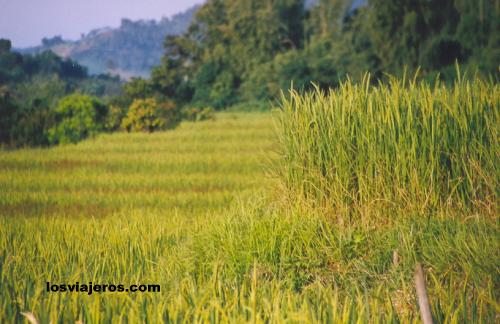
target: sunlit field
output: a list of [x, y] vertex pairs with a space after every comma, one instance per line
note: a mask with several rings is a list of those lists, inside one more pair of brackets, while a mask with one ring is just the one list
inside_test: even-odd
[[[0, 152], [0, 269], [1, 273], [0, 322], [20, 319], [20, 311], [32, 311], [42, 322], [80, 318], [86, 322], [104, 319], [128, 318], [132, 321], [149, 318], [158, 319], [168, 314], [168, 305], [174, 305], [177, 300], [179, 284], [191, 278], [187, 273], [193, 265], [184, 252], [191, 243], [195, 231], [208, 225], [224, 215], [233, 202], [263, 189], [268, 182], [264, 176], [264, 164], [274, 144], [271, 114], [218, 114], [216, 120], [199, 123], [184, 123], [177, 130], [151, 134], [144, 133], [103, 135], [76, 145], [62, 146], [49, 149], [32, 149]], [[136, 283], [157, 283], [161, 285], [161, 293], [137, 295], [120, 294], [85, 297], [74, 294], [48, 293], [44, 291], [46, 281], [57, 283], [91, 282]]]
[[[457, 85], [455, 89], [408, 86], [395, 82], [390, 88], [346, 84], [334, 93], [285, 96], [279, 113], [218, 113], [214, 121], [184, 122], [177, 129], [159, 133], [101, 135], [76, 145], [0, 152], [0, 322], [22, 321], [32, 315], [41, 323], [77, 321], [90, 322], [257, 322], [330, 322], [334, 323], [375, 322], [420, 322], [413, 277], [416, 262], [423, 263], [432, 314], [436, 322], [497, 322], [499, 310], [498, 171], [498, 86], [487, 83]], [[162, 292], [131, 293], [119, 292], [92, 293], [46, 292], [46, 283], [159, 284]], [[450, 160], [451, 174], [433, 159], [443, 152]], [[378, 122], [365, 116], [366, 112], [378, 115]], [[464, 103], [473, 119], [460, 110]]]
[[214, 0], [122, 1], [42, 0], [0, 1], [0, 324], [199, 323], [303, 324], [308, 323], [437, 323], [500, 323], [500, 0]]
[[129, 213], [133, 210], [161, 212], [165, 214], [174, 212], [190, 214], [194, 217], [202, 211], [217, 211], [226, 207], [237, 192], [246, 192], [262, 184], [263, 161], [261, 157], [273, 143], [270, 117], [221, 114], [216, 122], [196, 123], [186, 123], [174, 131], [151, 134], [144, 133], [103, 135], [77, 145], [56, 147], [49, 149], [30, 149], [1, 153], [0, 161], [2, 197], [0, 203], [3, 216], [63, 216], [72, 217], [79, 216], [99, 218], [123, 211]]

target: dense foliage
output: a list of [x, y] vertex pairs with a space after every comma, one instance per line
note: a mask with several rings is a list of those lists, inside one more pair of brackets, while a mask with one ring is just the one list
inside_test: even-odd
[[499, 7], [490, 1], [441, 0], [437, 1], [417, 0], [371, 0], [360, 6], [349, 0], [322, 0], [310, 2], [305, 6], [303, 0], [209, 0], [199, 9], [188, 32], [181, 36], [167, 38], [162, 65], [153, 70], [150, 88], [181, 102], [208, 104], [216, 108], [223, 108], [242, 101], [274, 99], [285, 88], [289, 88], [292, 82], [296, 89], [309, 89], [312, 81], [324, 89], [334, 86], [347, 77], [358, 81], [366, 71], [371, 73], [373, 82], [384, 78], [384, 72], [401, 76], [405, 68], [412, 72], [421, 67], [421, 76], [434, 80], [439, 72], [441, 80], [450, 81], [455, 78], [454, 65], [457, 61], [465, 68], [498, 78], [497, 59], [500, 54], [500, 36], [496, 31], [500, 26]]
[[49, 140], [49, 128], [58, 127], [60, 115], [56, 107], [62, 98], [73, 93], [77, 92], [90, 96], [97, 96], [104, 99], [120, 95], [121, 91], [121, 84], [118, 79], [104, 75], [88, 77], [86, 68], [71, 60], [65, 60], [50, 52], [44, 52], [35, 56], [25, 55], [12, 51], [10, 40], [0, 39], [0, 143], [16, 146], [31, 145], [46, 145], [60, 141], [53, 136]]
[[35, 75], [56, 75], [67, 80], [75, 79], [74, 80], [82, 79], [87, 76], [87, 72], [85, 68], [70, 60], [64, 60], [51, 52], [44, 52], [36, 56], [24, 55], [12, 51], [11, 42], [5, 39], [0, 39], [0, 83], [3, 84], [24, 81]]
[[60, 101], [53, 111], [55, 119], [54, 126], [48, 130], [48, 139], [51, 144], [60, 144], [75, 143], [90, 136], [96, 135], [103, 127], [105, 117], [107, 113], [106, 107], [96, 99], [76, 93], [64, 98]]
[[196, 107], [183, 110], [165, 95], [155, 90], [147, 80], [135, 78], [123, 85], [119, 79], [106, 75], [88, 76], [86, 68], [70, 60], [64, 60], [50, 51], [34, 56], [21, 54], [11, 51], [10, 41], [0, 39], [0, 143], [11, 147], [28, 146], [38, 146], [74, 143], [103, 131], [116, 131], [122, 129], [129, 131], [146, 131], [150, 132], [175, 127], [183, 118], [195, 121], [208, 119], [212, 117], [210, 108], [201, 109]]
[[122, 121], [122, 128], [128, 131], [144, 131], [151, 132], [162, 129], [170, 125], [171, 126], [180, 120], [175, 106], [175, 104], [166, 102], [159, 104], [154, 98], [149, 98], [147, 99], [138, 99], [134, 100], [130, 107], [126, 116]]
[[[315, 83], [322, 90], [338, 87], [348, 78], [355, 82], [361, 81], [363, 74], [369, 71], [371, 83], [388, 82], [387, 72], [398, 77], [419, 70], [419, 77], [434, 82], [441, 80], [450, 84], [456, 77], [455, 63], [481, 77], [498, 81], [498, 58], [500, 54], [500, 34], [495, 32], [500, 26], [499, 8], [492, 1], [436, 0], [383, 0], [356, 1], [348, 0], [210, 0], [198, 8], [188, 31], [179, 36], [167, 36], [164, 42], [164, 54], [161, 64], [153, 69], [149, 79], [133, 78], [122, 87], [118, 79], [105, 75], [88, 77], [86, 68], [71, 60], [63, 59], [51, 52], [43, 52], [34, 56], [12, 52], [10, 41], [0, 40], [0, 142], [15, 145], [45, 145], [50, 143], [47, 133], [55, 125], [57, 114], [53, 111], [61, 98], [75, 92], [100, 97], [108, 109], [103, 128], [111, 132], [122, 128], [122, 120], [136, 114], [128, 110], [136, 100], [151, 100], [170, 109], [163, 109], [165, 126], [175, 126], [181, 118], [196, 120], [211, 118], [210, 108], [221, 109], [228, 107], [255, 107], [259, 109], [278, 97], [283, 89], [310, 90]], [[155, 28], [163, 28], [161, 24], [124, 20], [120, 29], [105, 43], [110, 46], [127, 45], [131, 34], [137, 43], [139, 38], [161, 47]], [[64, 40], [57, 38], [43, 40], [46, 48], [66, 46]], [[137, 53], [134, 49], [124, 56], [114, 56], [115, 60], [130, 59], [136, 61]], [[99, 39], [105, 34], [96, 31], [85, 38]], [[119, 67], [108, 57], [108, 70]], [[97, 53], [93, 59], [103, 63], [105, 57]], [[166, 26], [179, 20], [181, 16], [165, 21]], [[142, 68], [152, 64], [148, 60]], [[152, 37], [145, 39], [143, 33]]]

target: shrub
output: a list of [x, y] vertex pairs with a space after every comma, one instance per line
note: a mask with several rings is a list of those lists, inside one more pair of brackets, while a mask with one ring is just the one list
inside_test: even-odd
[[127, 114], [127, 110], [123, 108], [118, 105], [112, 104], [111, 106], [110, 104], [108, 115], [105, 123], [105, 127], [107, 131], [115, 131], [119, 129], [123, 120]]
[[50, 144], [60, 144], [75, 143], [88, 137], [96, 134], [103, 129], [104, 120], [107, 114], [107, 108], [95, 98], [89, 96], [76, 93], [65, 97], [61, 100], [53, 111], [55, 121], [55, 125], [48, 130], [48, 139]]
[[122, 122], [122, 128], [130, 132], [133, 131], [146, 131], [151, 132], [173, 126], [177, 123], [179, 119], [175, 104], [168, 102], [163, 102], [159, 104], [156, 100], [152, 98], [146, 99], [138, 99], [134, 100], [130, 107], [126, 116]]
[[16, 121], [11, 130], [11, 135], [13, 140], [12, 144], [18, 147], [21, 146], [45, 146], [49, 144], [47, 136], [47, 129], [51, 127], [53, 120], [49, 106], [44, 104], [43, 99], [39, 101], [35, 101], [32, 105], [28, 105], [19, 109], [16, 113]]

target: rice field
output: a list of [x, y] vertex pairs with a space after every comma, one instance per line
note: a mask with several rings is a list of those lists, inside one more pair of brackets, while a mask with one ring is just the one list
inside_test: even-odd
[[[62, 146], [49, 149], [30, 149], [1, 153], [0, 162], [2, 195], [0, 205], [3, 215], [46, 216], [69, 216], [102, 217], [125, 210], [144, 209], [165, 212], [165, 208], [198, 215], [200, 210], [219, 210], [226, 207], [236, 193], [250, 191], [258, 184], [254, 176], [263, 170], [260, 155], [272, 144], [270, 121], [256, 117], [245, 118], [243, 122], [239, 116], [220, 116], [216, 123], [186, 124], [174, 131], [154, 134], [131, 134], [124, 133], [101, 136], [73, 146]], [[241, 129], [243, 125], [249, 129]]]
[[[284, 96], [280, 113], [218, 113], [215, 121], [182, 123], [176, 130], [150, 134], [108, 134], [74, 145], [0, 152], [0, 322], [26, 322], [31, 315], [39, 323], [80, 322], [265, 323], [393, 323], [420, 323], [413, 278], [416, 262], [423, 263], [432, 314], [436, 322], [457, 323], [469, 322], [492, 323], [499, 319], [500, 249], [498, 222], [498, 86], [485, 83], [458, 85], [459, 89], [429, 88], [422, 84], [409, 89], [396, 83], [390, 88], [372, 88], [366, 85], [345, 84], [338, 92]], [[94, 294], [46, 292], [46, 283], [159, 284], [162, 292], [130, 293], [108, 292]], [[433, 154], [447, 149], [453, 172], [477, 171], [462, 183], [439, 167]], [[376, 163], [404, 172], [405, 177], [389, 177], [389, 171], [378, 176], [368, 168], [379, 170]], [[412, 103], [414, 113], [394, 118], [407, 110], [389, 99]], [[441, 113], [423, 104], [433, 100], [446, 109]], [[428, 162], [424, 155], [412, 155], [422, 147], [427, 150], [429, 172], [420, 164]], [[362, 118], [367, 109], [384, 115], [378, 119]], [[425, 132], [426, 121], [447, 137]], [[461, 115], [458, 106], [466, 104], [473, 117]], [[461, 154], [468, 155], [472, 164], [461, 163]], [[431, 198], [422, 208], [422, 192]], [[445, 117], [457, 124], [434, 120]], [[386, 139], [398, 133], [398, 142]], [[349, 109], [337, 111], [350, 101]], [[420, 125], [412, 128], [411, 117]], [[357, 155], [350, 151], [357, 142]]]
[[[305, 95], [294, 92], [283, 98], [281, 122], [280, 146], [285, 162], [277, 169], [287, 188], [334, 216], [343, 217], [361, 209], [364, 214], [395, 209], [425, 214], [435, 212], [444, 208], [495, 214], [498, 201], [500, 150], [499, 134], [500, 128], [500, 87], [492, 82], [480, 80], [460, 80], [450, 87], [438, 82], [432, 87], [426, 82], [392, 79], [388, 83], [372, 86], [368, 75], [359, 85], [349, 81], [340, 85], [339, 89], [325, 93], [318, 89]], [[370, 211], [362, 210], [369, 205]]]
[[[48, 149], [30, 149], [0, 152], [0, 161], [0, 323], [22, 319], [21, 311], [33, 312], [41, 322], [82, 319], [86, 322], [123, 318], [134, 322], [149, 314], [141, 309], [146, 306], [156, 309], [150, 316], [163, 316], [166, 309], [160, 308], [174, 302], [167, 297], [174, 295], [172, 286], [184, 279], [183, 274], [176, 271], [186, 263], [181, 252], [193, 238], [189, 235], [223, 215], [233, 202], [263, 189], [267, 182], [264, 172], [264, 162], [274, 143], [272, 121], [268, 114], [219, 114], [216, 121], [200, 123], [185, 123], [173, 131], [151, 134], [122, 134], [103, 135], [75, 145], [61, 146]], [[94, 298], [45, 292], [45, 281], [56, 283], [92, 282], [135, 283], [160, 283], [162, 288], [162, 294], [143, 296], [105, 296]], [[94, 312], [102, 306], [112, 313]]]

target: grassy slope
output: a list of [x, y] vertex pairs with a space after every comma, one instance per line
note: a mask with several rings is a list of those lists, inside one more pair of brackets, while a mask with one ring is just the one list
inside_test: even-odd
[[[405, 218], [401, 221], [376, 227], [359, 224], [346, 224], [341, 227], [288, 201], [284, 210], [276, 200], [263, 171], [265, 156], [275, 149], [271, 117], [267, 114], [221, 114], [215, 122], [186, 123], [174, 131], [156, 134], [123, 134], [107, 135], [75, 145], [44, 150], [24, 150], [0, 154], [0, 323], [18, 318], [21, 311], [31, 311], [43, 322], [81, 318], [85, 322], [127, 320], [228, 321], [364, 321], [368, 319], [414, 321], [418, 319], [412, 285], [412, 273], [416, 258], [421, 259], [426, 267], [433, 311], [438, 320], [462, 321], [466, 319], [480, 321], [494, 318], [498, 310], [495, 293], [498, 264], [498, 231], [495, 225], [473, 215], [466, 220], [437, 215], [433, 220]], [[98, 295], [45, 293], [45, 281], [56, 283], [88, 282], [101, 283], [160, 283], [162, 294], [109, 293]]]

